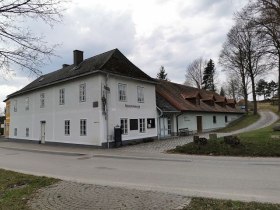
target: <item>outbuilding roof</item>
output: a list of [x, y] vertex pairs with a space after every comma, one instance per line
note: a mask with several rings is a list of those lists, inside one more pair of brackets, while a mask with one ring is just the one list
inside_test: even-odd
[[[156, 86], [156, 93], [162, 97], [176, 109], [183, 112], [193, 111], [202, 112], [209, 112], [230, 113], [243, 113], [245, 112], [232, 106], [228, 106], [227, 99], [224, 97], [216, 93], [187, 86], [163, 80], [157, 80], [158, 84]], [[193, 103], [192, 104], [193, 100], [189, 100], [187, 96], [197, 96], [199, 103]], [[211, 100], [215, 100], [214, 101], [213, 105], [208, 105], [210, 104], [203, 102], [211, 99]], [[231, 104], [234, 101], [230, 100]], [[225, 102], [222, 105], [221, 102]]]

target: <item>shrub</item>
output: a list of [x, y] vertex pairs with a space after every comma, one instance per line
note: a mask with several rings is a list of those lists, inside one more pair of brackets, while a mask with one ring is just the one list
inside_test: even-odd
[[225, 136], [224, 139], [224, 143], [229, 145], [234, 146], [240, 145], [240, 139], [236, 136]]

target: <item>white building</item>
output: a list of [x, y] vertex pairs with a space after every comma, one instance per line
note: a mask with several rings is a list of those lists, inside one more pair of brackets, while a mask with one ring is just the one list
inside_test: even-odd
[[225, 127], [231, 122], [241, 117], [244, 113], [244, 111], [237, 108], [235, 100], [229, 99], [212, 92], [170, 82], [158, 79], [156, 88], [157, 102], [156, 101], [159, 115], [158, 122], [158, 136], [161, 138], [167, 138], [174, 135], [178, 135], [181, 129], [185, 129], [187, 128], [195, 133], [207, 132], [210, 131]]
[[74, 50], [74, 64], [70, 65], [64, 64], [62, 69], [43, 75], [20, 90], [8, 96], [5, 100], [9, 108], [8, 137], [12, 139], [32, 140], [44, 143], [63, 143], [89, 145], [100, 146], [106, 147], [114, 141], [114, 128], [121, 125], [122, 131], [122, 140], [125, 142], [131, 140], [140, 140], [150, 138], [155, 138], [157, 135], [157, 117], [155, 87], [156, 82], [133, 64], [117, 49], [115, 49], [84, 60], [82, 51]]

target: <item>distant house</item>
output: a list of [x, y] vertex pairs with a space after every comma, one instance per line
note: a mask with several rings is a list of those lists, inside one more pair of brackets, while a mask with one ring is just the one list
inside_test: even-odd
[[235, 100], [226, 98], [215, 93], [186, 86], [162, 80], [157, 80], [158, 83], [156, 87], [157, 105], [159, 115], [158, 122], [158, 135], [161, 139], [169, 136], [178, 135], [180, 128], [187, 128], [199, 133], [213, 130], [224, 127], [229, 123], [237, 119], [243, 115], [245, 112], [237, 108]]
[[69, 65], [64, 64], [61, 69], [42, 76], [37, 79], [18, 91], [8, 96], [6, 100], [6, 114], [7, 118], [6, 125], [7, 129], [6, 134], [7, 138], [34, 141], [45, 143], [63, 143], [89, 145], [101, 146], [106, 147], [114, 143], [115, 127], [122, 127], [122, 141], [140, 140], [148, 138], [156, 138], [157, 134], [157, 117], [155, 87], [156, 82], [127, 59], [118, 49], [109, 51], [84, 60], [82, 51], [75, 50], [73, 54], [74, 59], [73, 64]]
[[5, 121], [5, 116], [0, 116], [0, 136], [3, 135], [4, 135]]

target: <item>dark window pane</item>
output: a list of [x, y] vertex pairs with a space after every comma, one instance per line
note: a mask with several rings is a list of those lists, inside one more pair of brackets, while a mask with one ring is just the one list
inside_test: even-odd
[[130, 119], [130, 130], [138, 130], [138, 119]]

